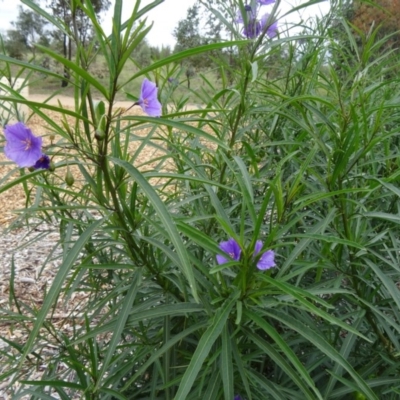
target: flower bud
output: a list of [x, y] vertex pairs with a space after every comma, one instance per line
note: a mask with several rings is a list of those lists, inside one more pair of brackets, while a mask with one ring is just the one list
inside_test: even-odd
[[70, 188], [74, 183], [74, 178], [72, 174], [68, 168], [65, 178], [66, 185], [67, 184]]
[[55, 134], [52, 133], [52, 135], [51, 133], [49, 137], [51, 142], [53, 142], [55, 139]]
[[52, 162], [51, 161], [48, 169], [50, 172], [54, 172], [55, 170], [55, 164]]
[[96, 140], [100, 141], [104, 140], [105, 136], [105, 132], [99, 129], [98, 128], [95, 132], [95, 136]]

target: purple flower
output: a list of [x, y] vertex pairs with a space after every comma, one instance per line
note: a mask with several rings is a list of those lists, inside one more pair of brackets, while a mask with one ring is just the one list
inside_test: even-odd
[[250, 39], [251, 39], [255, 38], [261, 34], [262, 28], [260, 21], [259, 21], [254, 18], [249, 18], [246, 25], [246, 23], [245, 22], [242, 32], [244, 36]]
[[232, 400], [242, 400], [242, 397], [239, 395], [235, 395], [234, 399]]
[[161, 117], [161, 104], [158, 100], [157, 95], [158, 90], [156, 84], [152, 82], [145, 78], [142, 83], [141, 92], [139, 100], [136, 104], [140, 105], [145, 113], [151, 116], [156, 117]]
[[[251, 19], [251, 18], [255, 19], [256, 11], [255, 9], [254, 11], [250, 5], [245, 5], [244, 8], [245, 11], [247, 16], [247, 19]], [[244, 23], [244, 19], [239, 9], [235, 22], [242, 23]]]
[[[257, 268], [260, 270], [266, 270], [276, 266], [274, 259], [275, 256], [274, 251], [270, 250], [266, 251], [268, 252], [263, 253], [257, 263]], [[263, 245], [262, 241], [258, 240], [255, 245], [254, 254], [256, 257], [261, 250]]]
[[240, 258], [241, 253], [241, 249], [238, 243], [232, 238], [231, 237], [228, 241], [222, 242], [220, 243], [219, 248], [223, 251], [230, 256], [231, 260], [227, 259], [226, 257], [222, 255], [216, 255], [217, 263], [220, 265], [228, 262], [233, 260], [238, 261]]
[[261, 31], [265, 31], [264, 30], [268, 22], [269, 25], [266, 30], [267, 35], [271, 38], [275, 37], [278, 31], [278, 23], [279, 22], [275, 21], [272, 23], [271, 24], [270, 18], [270, 14], [267, 13], [263, 15], [260, 22], [261, 26]]
[[17, 124], [6, 126], [4, 132], [6, 140], [6, 145], [4, 148], [4, 152], [7, 158], [15, 162], [20, 167], [32, 167], [42, 156], [42, 138], [34, 136], [30, 129], [20, 122], [15, 123]]
[[49, 169], [50, 167], [50, 158], [46, 154], [42, 154], [38, 161], [37, 161], [33, 167], [35, 169]]
[[[249, 15], [247, 19], [247, 23], [245, 23], [242, 17], [238, 17], [236, 21], [244, 24], [242, 31], [243, 35], [249, 39], [253, 39], [260, 35], [265, 29], [268, 36], [272, 39], [278, 32], [278, 22], [276, 21], [271, 23], [270, 19], [270, 15], [267, 13], [262, 16], [260, 21], [252, 15]], [[268, 22], [268, 27], [266, 27]]]
[[270, 14], [266, 13], [259, 20], [257, 17], [257, 12], [249, 6], [245, 6], [245, 10], [247, 15], [246, 22], [243, 16], [239, 13], [236, 22], [245, 24], [242, 30], [243, 35], [249, 39], [253, 39], [257, 37], [265, 30], [267, 35], [271, 38], [277, 35], [278, 29], [278, 25], [277, 21], [273, 22], [270, 21]]
[[261, 5], [269, 5], [274, 3], [276, 1], [274, 0], [258, 0], [258, 3]]

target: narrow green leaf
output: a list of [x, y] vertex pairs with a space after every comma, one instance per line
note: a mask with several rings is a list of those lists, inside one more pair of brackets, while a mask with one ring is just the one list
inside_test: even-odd
[[43, 302], [43, 304], [37, 316], [27, 341], [24, 347], [24, 351], [21, 358], [20, 364], [21, 366], [26, 357], [30, 352], [45, 318], [59, 294], [66, 278], [75, 261], [78, 257], [82, 249], [86, 243], [92, 236], [95, 230], [103, 224], [106, 218], [104, 218], [95, 222], [88, 227], [75, 242], [72, 248], [68, 250], [66, 258], [60, 266], [48, 293]]
[[15, 59], [11, 57], [1, 54], [0, 55], [0, 61], [2, 61], [7, 64], [16, 65], [27, 69], [41, 73], [47, 76], [52, 76], [61, 80], [65, 78], [62, 75], [52, 72], [47, 69], [31, 63]]
[[177, 393], [174, 400], [186, 400], [200, 370], [214, 343], [220, 335], [225, 325], [231, 310], [239, 296], [239, 291], [237, 291], [228, 299], [216, 314], [210, 326], [202, 336], [187, 368], [182, 379]]
[[400, 216], [383, 212], [368, 212], [363, 214], [366, 218], [374, 218], [386, 220], [392, 222], [396, 224], [400, 224]]
[[26, 380], [21, 380], [20, 382], [25, 384], [37, 386], [41, 386], [60, 387], [66, 387], [68, 388], [82, 390], [86, 388], [78, 384], [71, 382], [64, 381], [60, 380], [40, 380], [36, 381]]
[[26, 5], [30, 8], [36, 13], [40, 15], [56, 27], [59, 31], [68, 36], [68, 33], [64, 25], [60, 22], [61, 21], [50, 14], [44, 9], [37, 4], [30, 0], [20, 0], [21, 2], [22, 3]]
[[147, 178], [168, 178], [172, 180], [180, 180], [180, 181], [184, 180], [196, 182], [206, 184], [204, 185], [209, 185], [239, 194], [241, 190], [238, 190], [231, 186], [227, 186], [222, 184], [218, 182], [212, 181], [203, 177], [198, 177], [189, 175], [173, 173], [155, 172], [145, 172], [143, 175]]
[[228, 324], [223, 327], [221, 338], [222, 340], [222, 346], [220, 360], [221, 370], [220, 368], [223, 385], [224, 391], [224, 396], [225, 400], [232, 400], [234, 396], [233, 366], [232, 361], [232, 350]]
[[341, 356], [339, 352], [316, 330], [312, 330], [301, 322], [300, 321], [280, 312], [276, 312], [273, 310], [264, 311], [264, 314], [283, 323], [291, 329], [301, 335], [320, 350], [323, 354], [332, 359], [335, 363], [339, 363], [343, 369], [345, 369], [350, 375], [363, 393], [370, 400], [378, 400], [378, 398], [368, 385], [366, 381], [362, 379], [349, 362]]
[[[216, 265], [210, 269], [210, 274], [214, 274], [228, 268], [234, 267], [240, 265], [240, 262], [235, 261], [231, 261], [218, 265]], [[221, 251], [220, 252], [221, 254]]]
[[177, 343], [182, 341], [186, 337], [198, 330], [204, 329], [206, 326], [206, 322], [200, 322], [185, 329], [172, 337], [160, 348], [155, 350], [146, 361], [143, 365], [140, 366], [132, 377], [126, 381], [124, 386], [121, 391], [127, 390], [145, 371], [155, 362], [160, 358]]
[[109, 398], [120, 400], [128, 400], [128, 398], [124, 396], [120, 393], [114, 390], [107, 388], [103, 388], [103, 387], [99, 389], [99, 391], [104, 393], [112, 397]]
[[[73, 71], [84, 80], [102, 93], [106, 100], [109, 100], [109, 95], [107, 89], [102, 85], [100, 83], [98, 79], [94, 77], [85, 70], [77, 65], [76, 63], [65, 58], [53, 51], [47, 47], [39, 45], [36, 45], [40, 50], [71, 70]], [[49, 75], [48, 69], [46, 74]], [[62, 79], [66, 79], [63, 76]]]
[[137, 73], [132, 76], [126, 83], [127, 83], [156, 69], [160, 68], [165, 65], [178, 62], [191, 56], [197, 55], [205, 52], [222, 49], [228, 47], [240, 46], [243, 45], [248, 44], [248, 40], [239, 40], [241, 41], [236, 41], [216, 43], [200, 46], [174, 54], [161, 60], [151, 64], [150, 66], [143, 68]]
[[261, 279], [268, 282], [269, 284], [277, 287], [284, 292], [289, 294], [298, 300], [304, 306], [306, 310], [320, 316], [322, 318], [331, 323], [339, 326], [345, 330], [351, 332], [359, 337], [360, 337], [368, 342], [372, 341], [359, 332], [352, 326], [343, 322], [343, 321], [336, 317], [331, 315], [324, 311], [319, 307], [315, 306], [313, 303], [306, 300], [307, 297], [310, 297], [315, 303], [320, 304], [328, 308], [334, 308], [322, 299], [315, 296], [308, 292], [297, 287], [291, 286], [290, 284], [274, 279], [269, 276], [265, 275], [261, 275], [260, 278]]
[[128, 162], [114, 158], [110, 158], [112, 162], [124, 168], [145, 193], [153, 205], [164, 227], [168, 233], [172, 242], [174, 245], [180, 261], [179, 267], [188, 280], [191, 291], [194, 298], [199, 302], [197, 291], [196, 283], [190, 260], [185, 247], [180, 237], [174, 222], [164, 204], [152, 187], [139, 171]]
[[221, 381], [219, 372], [217, 370], [216, 373], [212, 374], [210, 380], [209, 380], [207, 388], [202, 399], [203, 400], [214, 400], [218, 398], [219, 389], [221, 385]]
[[150, 122], [151, 124], [163, 126], [168, 126], [182, 131], [191, 133], [195, 135], [199, 138], [201, 137], [212, 143], [214, 143], [226, 150], [229, 150], [229, 146], [225, 143], [220, 140], [216, 137], [200, 129], [184, 123], [182, 122], [167, 119], [150, 117], [142, 116], [125, 116], [120, 119], [122, 120], [133, 121], [146, 122]]
[[102, 361], [102, 366], [97, 376], [97, 383], [94, 390], [98, 389], [102, 382], [103, 377], [109, 367], [109, 363], [111, 359], [114, 355], [117, 347], [120, 342], [122, 333], [124, 329], [131, 310], [132, 305], [134, 301], [140, 285], [141, 281], [141, 273], [142, 269], [138, 268], [135, 272], [131, 285], [127, 292], [124, 296], [121, 309], [119, 312], [118, 317], [114, 324], [113, 334], [108, 346], [108, 348], [103, 360]]
[[88, 119], [84, 117], [80, 114], [75, 112], [74, 111], [48, 104], [44, 102], [40, 102], [40, 103], [28, 100], [22, 97], [18, 98], [8, 97], [10, 96], [4, 96], [0, 95], [0, 101], [9, 101], [14, 102], [20, 104], [24, 104], [31, 108], [37, 107], [38, 108], [42, 108], [62, 114], [65, 114], [73, 117], [74, 118], [83, 122], [90, 123]]
[[365, 250], [365, 247], [353, 241], [341, 238], [336, 236], [327, 235], [309, 234], [307, 233], [303, 234], [297, 233], [294, 235], [287, 235], [286, 237], [291, 238], [289, 237], [300, 238], [306, 238], [325, 242], [332, 243], [336, 243], [356, 248], [361, 250]]
[[252, 83], [257, 80], [258, 74], [258, 63], [257, 61], [253, 61], [255, 62], [251, 63], [252, 75], [251, 83]]
[[235, 364], [239, 373], [241, 380], [241, 384], [236, 386], [244, 388], [248, 397], [248, 400], [252, 400], [252, 395], [247, 375], [247, 363], [246, 356], [239, 350], [237, 342], [236, 337], [233, 336], [231, 346], [233, 355], [235, 360]]
[[[312, 239], [308, 237], [300, 240], [300, 241], [292, 251], [279, 271], [277, 276], [281, 277], [284, 276], [287, 270], [294, 261], [304, 249], [306, 249], [309, 244], [312, 240]], [[332, 208], [329, 212], [325, 219], [319, 222], [314, 226], [310, 228], [308, 234], [312, 235], [324, 230], [332, 220], [336, 217], [337, 213], [336, 208]]]
[[180, 231], [185, 235], [198, 244], [204, 249], [209, 251], [213, 255], [222, 253], [218, 245], [210, 236], [182, 221], [178, 221], [176, 224], [179, 231]]
[[368, 259], [366, 258], [362, 260], [374, 271], [374, 272], [381, 281], [391, 296], [390, 301], [394, 301], [396, 304], [398, 309], [400, 310], [400, 300], [399, 289], [397, 285], [388, 275], [388, 274], [383, 271], [375, 264]]
[[252, 202], [254, 202], [254, 197], [252, 183], [250, 175], [246, 166], [242, 159], [243, 158], [237, 157], [239, 156], [234, 156], [233, 158], [236, 162], [240, 170], [242, 175], [243, 181], [247, 189], [249, 195]]
[[[356, 341], [357, 336], [351, 332], [348, 332], [345, 339], [342, 344], [340, 351], [341, 356], [345, 359], [348, 359], [352, 351], [355, 351], [354, 346], [357, 342]], [[334, 367], [330, 378], [325, 388], [324, 394], [325, 398], [330, 398], [331, 393], [334, 388], [336, 381], [337, 381], [336, 376], [342, 376], [342, 369], [341, 365], [337, 363]], [[355, 321], [352, 323], [355, 329], [358, 329], [362, 322], [362, 317], [366, 314], [363, 312], [355, 316]]]
[[263, 397], [266, 397], [267, 399], [280, 400], [287, 400], [288, 398], [285, 392], [282, 387], [270, 380], [262, 374], [250, 368], [247, 373], [248, 373], [249, 379], [252, 381], [252, 385], [260, 388], [260, 390], [263, 394]]
[[331, 191], [326, 193], [322, 192], [323, 193], [315, 193], [308, 195], [302, 197], [294, 202], [295, 205], [299, 205], [299, 208], [303, 208], [311, 204], [316, 202], [343, 194], [349, 193], [354, 194], [358, 193], [369, 192], [371, 189], [363, 188], [352, 188], [348, 189], [344, 189], [335, 191]]
[[[169, 317], [186, 315], [192, 313], [204, 313], [204, 308], [202, 305], [194, 303], [176, 303], [178, 304], [159, 305], [155, 306], [151, 304], [146, 307], [154, 307], [144, 310], [146, 311], [137, 311], [137, 307], [132, 309], [126, 325], [128, 327], [137, 327], [138, 323], [144, 320], [149, 320], [164, 317], [168, 315], [171, 316]], [[114, 319], [104, 324], [93, 329], [87, 334], [83, 335], [72, 343], [75, 344], [83, 342], [90, 338], [96, 337], [98, 335], [113, 331], [115, 317]]]
[[[253, 321], [268, 334], [275, 343], [279, 346], [283, 353], [289, 360], [297, 371], [299, 378], [295, 378], [295, 374], [286, 362], [281, 358], [277, 352], [272, 351], [268, 354], [275, 359], [290, 377], [294, 379], [300, 390], [309, 398], [315, 398], [322, 400], [322, 397], [309, 374], [301, 362], [293, 351], [273, 326], [272, 326], [265, 320], [257, 314], [249, 310], [245, 310], [244, 313], [247, 317]], [[252, 335], [253, 339], [260, 345], [263, 341], [257, 340], [256, 336]], [[271, 347], [269, 350], [273, 350]], [[314, 392], [314, 397], [312, 393], [312, 392]]]

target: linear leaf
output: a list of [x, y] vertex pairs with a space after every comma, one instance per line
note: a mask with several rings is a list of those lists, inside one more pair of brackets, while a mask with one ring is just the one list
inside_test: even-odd
[[[340, 350], [340, 354], [344, 359], [348, 359], [349, 356], [352, 350], [354, 350], [354, 345], [356, 341], [357, 336], [352, 333], [353, 332], [348, 332]], [[342, 367], [337, 363], [334, 367], [330, 378], [328, 383], [325, 388], [325, 393], [324, 391], [325, 398], [330, 398], [331, 393], [334, 388], [336, 381], [336, 376], [342, 376]], [[359, 313], [353, 324], [356, 329], [360, 326], [362, 320], [361, 318], [365, 313]]]
[[60, 20], [56, 18], [47, 12], [41, 7], [37, 4], [30, 0], [21, 0], [21, 3], [25, 4], [35, 12], [40, 15], [51, 23], [56, 27], [63, 33], [68, 36], [68, 33], [64, 26], [60, 21]]
[[144, 364], [140, 366], [132, 377], [133, 378], [128, 379], [125, 384], [121, 391], [128, 389], [131, 384], [139, 377], [157, 360], [177, 343], [182, 341], [185, 337], [200, 329], [204, 329], [206, 324], [205, 322], [200, 322], [185, 329], [172, 337], [160, 348], [155, 351], [151, 355]]
[[144, 122], [149, 122], [152, 124], [172, 127], [186, 132], [192, 133], [199, 138], [201, 137], [207, 140], [207, 141], [215, 143], [226, 150], [229, 150], [229, 146], [220, 140], [216, 137], [200, 129], [181, 122], [167, 119], [150, 117], [142, 116], [126, 116], [121, 118], [121, 120], [135, 121]]
[[[102, 93], [105, 99], [109, 100], [109, 95], [106, 88], [102, 85], [101, 85], [99, 81], [85, 70], [72, 61], [70, 61], [55, 52], [44, 46], [36, 45], [39, 49], [48, 55], [76, 73], [76, 74], [82, 78], [88, 83], [89, 83], [98, 90]], [[49, 73], [47, 70], [47, 76]], [[61, 78], [64, 79], [66, 78]]]
[[212, 254], [220, 254], [221, 250], [218, 245], [210, 236], [195, 228], [186, 223], [179, 221], [176, 225], [180, 231], [198, 244], [203, 248], [207, 250]]
[[225, 400], [232, 400], [234, 396], [233, 366], [232, 361], [232, 350], [230, 334], [228, 324], [223, 327], [221, 338], [222, 339], [221, 360], [221, 375], [223, 384]]
[[95, 230], [104, 222], [106, 217], [95, 222], [88, 227], [75, 242], [72, 248], [68, 251], [65, 259], [59, 268], [48, 293], [43, 302], [43, 304], [37, 316], [27, 341], [24, 347], [24, 351], [20, 363], [22, 364], [25, 358], [30, 352], [41, 327], [49, 311], [60, 292], [63, 284], [67, 276], [75, 261], [78, 257], [82, 249], [86, 243], [92, 236]]
[[[372, 341], [363, 335], [350, 325], [343, 322], [343, 321], [336, 317], [327, 313], [307, 300], [305, 299], [309, 297], [316, 303], [323, 304], [324, 306], [325, 301], [311, 294], [306, 291], [283, 282], [277, 280], [265, 275], [259, 277], [266, 281], [270, 284], [279, 288], [284, 292], [289, 294], [298, 300], [304, 306], [306, 310], [320, 316], [322, 318], [331, 323], [339, 326], [345, 330], [349, 331], [367, 341], [370, 342]], [[332, 306], [326, 303], [327, 307], [332, 308]]]
[[197, 376], [214, 343], [221, 333], [229, 316], [231, 310], [240, 294], [238, 290], [228, 299], [216, 314], [211, 325], [202, 336], [187, 368], [185, 372], [175, 398], [175, 400], [186, 400]]
[[104, 357], [102, 361], [102, 367], [100, 371], [97, 376], [97, 383], [95, 389], [98, 389], [100, 384], [102, 383], [102, 378], [106, 372], [107, 368], [109, 367], [109, 363], [114, 354], [117, 347], [120, 341], [122, 333], [124, 329], [131, 310], [132, 305], [134, 301], [140, 285], [141, 281], [141, 273], [142, 269], [138, 268], [135, 272], [132, 283], [130, 287], [124, 297], [123, 303], [117, 319], [114, 324], [113, 335], [111, 340], [108, 346], [107, 352]]
[[[165, 317], [166, 316], [176, 316], [185, 315], [191, 313], [201, 312], [204, 313], [204, 308], [202, 305], [194, 303], [175, 303], [177, 304], [158, 305], [144, 311], [137, 311], [134, 307], [131, 311], [126, 326], [129, 327], [135, 327], [137, 323], [142, 321]], [[85, 341], [88, 339], [107, 332], [112, 332], [115, 319], [111, 320], [111, 321], [93, 329], [87, 334], [83, 335], [72, 343], [75, 344]]]
[[172, 63], [176, 63], [183, 59], [185, 59], [190, 56], [192, 56], [206, 52], [220, 49], [228, 47], [231, 47], [248, 44], [248, 40], [240, 40], [238, 41], [225, 42], [219, 43], [215, 43], [194, 48], [177, 53], [158, 61], [147, 67], [142, 69], [137, 73], [132, 76], [126, 83], [127, 83], [133, 80], [165, 65]]
[[[246, 315], [268, 334], [275, 342], [279, 347], [295, 368], [300, 379], [296, 379], [296, 382], [299, 388], [308, 398], [312, 398], [316, 396], [316, 398], [322, 400], [322, 397], [304, 366], [289, 346], [282, 338], [280, 334], [270, 324], [257, 314], [245, 309], [244, 314]], [[284, 369], [286, 373], [293, 378], [295, 374], [289, 366], [284, 360], [278, 357], [278, 353], [271, 352], [270, 356], [276, 360]], [[262, 343], [258, 340], [255, 340], [260, 344]], [[314, 392], [315, 396], [313, 396], [311, 390]], [[308, 387], [304, 384], [308, 384]], [[255, 335], [253, 338], [256, 339]]]
[[341, 355], [318, 331], [312, 330], [301, 322], [288, 315], [286, 315], [280, 312], [279, 313], [272, 310], [264, 311], [264, 314], [281, 322], [293, 330], [301, 335], [320, 350], [323, 354], [330, 358], [335, 362], [340, 364], [340, 366], [348, 372], [360, 389], [369, 400], [378, 400], [378, 398], [368, 385], [354, 369], [350, 363], [345, 359]]
[[399, 309], [400, 309], [400, 301], [399, 290], [398, 286], [394, 283], [392, 279], [390, 279], [388, 275], [383, 271], [375, 264], [368, 259], [365, 259], [366, 264], [372, 269], [379, 278], [388, 291], [390, 295], [391, 296], [390, 301], [394, 301]]
[[138, 170], [130, 164], [128, 162], [114, 158], [110, 158], [115, 164], [119, 165], [125, 169], [143, 190], [153, 205], [164, 227], [168, 233], [172, 242], [174, 245], [180, 261], [180, 265], [179, 266], [189, 283], [193, 297], [198, 301], [196, 283], [190, 260], [183, 242], [171, 217], [167, 209], [153, 188]]

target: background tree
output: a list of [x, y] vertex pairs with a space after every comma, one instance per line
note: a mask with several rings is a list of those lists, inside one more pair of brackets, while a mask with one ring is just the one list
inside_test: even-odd
[[400, 12], [400, 0], [377, 0], [373, 1], [353, 0], [346, 0], [340, 3], [339, 12], [339, 16], [344, 18], [349, 21], [360, 34], [368, 35], [371, 30], [378, 29], [377, 34], [377, 39], [390, 35], [390, 37], [387, 42], [385, 48], [399, 47], [397, 45], [400, 39], [400, 34], [396, 33], [396, 32], [400, 31], [400, 20], [398, 16]]
[[45, 34], [45, 27], [47, 23], [40, 15], [32, 11], [21, 6], [18, 6], [18, 12], [17, 20], [11, 23], [16, 29], [8, 31], [8, 36], [10, 42], [8, 46], [11, 51], [15, 53], [13, 46], [16, 45], [19, 52], [23, 47], [32, 51], [34, 58], [36, 54], [35, 44], [41, 41]]
[[[185, 19], [179, 21], [177, 26], [174, 31], [173, 34], [177, 42], [174, 49], [174, 52], [178, 52], [194, 48], [206, 43], [200, 32], [200, 4], [196, 4], [189, 8]], [[198, 56], [194, 56], [186, 60], [184, 65], [186, 69], [186, 73], [188, 88], [190, 88], [190, 79], [195, 73], [196, 69], [204, 67], [208, 65], [207, 55], [200, 55]]]
[[151, 62], [163, 59], [170, 56], [172, 53], [170, 46], [160, 46], [162, 47], [155, 46], [151, 46], [148, 42], [146, 37], [135, 49], [131, 56], [133, 61], [141, 68], [145, 67], [151, 64]]
[[[359, 0], [342, 0], [335, 9], [336, 17], [332, 21], [331, 40], [332, 46], [331, 50], [334, 68], [338, 71], [342, 70], [344, 74], [348, 74], [345, 70], [352, 68], [354, 62], [361, 62], [364, 66], [368, 61], [368, 55], [374, 59], [384, 55], [390, 56], [390, 53], [396, 57], [400, 43], [400, 20], [398, 17], [400, 10], [400, 0], [377, 0], [373, 1]], [[372, 44], [379, 47], [379, 51], [370, 51], [364, 52], [367, 43]], [[390, 62], [388, 57], [385, 62], [387, 68]], [[357, 54], [365, 54], [361, 59]], [[373, 41], [368, 40], [372, 35]], [[393, 72], [388, 72], [389, 76]], [[345, 28], [349, 25], [349, 29]]]
[[160, 46], [162, 47], [154, 46], [150, 46], [151, 56], [152, 59], [155, 60], [159, 60], [167, 57], [171, 55], [172, 55], [172, 50], [170, 46]]
[[150, 65], [151, 61], [152, 50], [146, 38], [135, 48], [135, 49], [132, 55], [133, 60], [137, 63], [139, 67], [144, 67]]
[[18, 59], [23, 59], [24, 54], [27, 49], [25, 39], [18, 30], [12, 29], [7, 31], [6, 37], [4, 43], [5, 48], [9, 56]]
[[[76, 40], [85, 45], [92, 34], [91, 24], [89, 19], [79, 6], [72, 8], [69, 0], [50, 0], [48, 6], [52, 11], [53, 15], [61, 19], [72, 34], [68, 35], [66, 33], [58, 34], [54, 37], [62, 42], [63, 56], [71, 61], [72, 55], [72, 35], [74, 35]], [[111, 3], [109, 0], [89, 0], [98, 18], [102, 11], [107, 11]], [[69, 76], [70, 76], [68, 68], [64, 67], [64, 75], [66, 79], [62, 83], [63, 87], [67, 86]]]
[[[400, 7], [400, 0], [378, 0], [374, 2], [375, 4], [368, 3], [357, 0], [353, 2], [353, 12], [350, 20], [357, 28], [366, 33], [374, 26], [379, 27], [379, 31], [380, 36], [391, 34], [400, 30], [400, 21], [399, 17]], [[388, 44], [392, 46], [396, 44], [399, 41], [400, 35], [396, 33], [390, 40]]]

